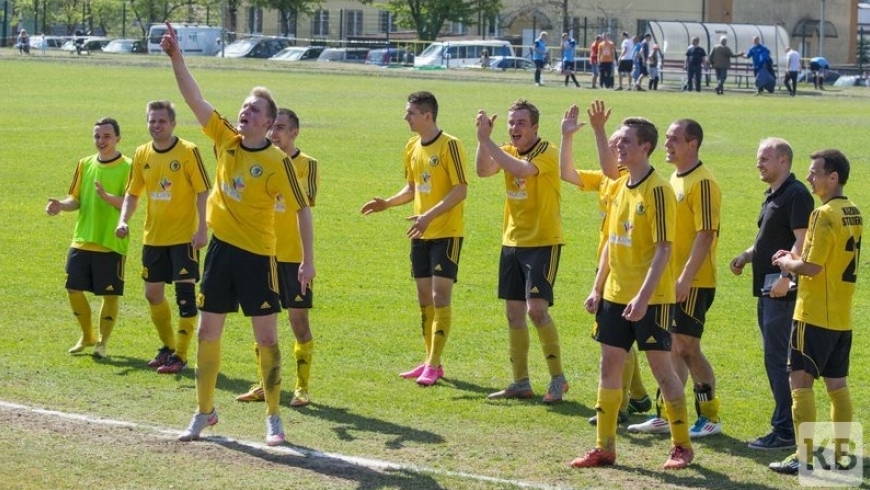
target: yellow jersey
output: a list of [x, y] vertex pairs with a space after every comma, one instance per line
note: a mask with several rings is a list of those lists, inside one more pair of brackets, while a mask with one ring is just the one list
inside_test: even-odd
[[[414, 215], [421, 215], [439, 203], [457, 185], [467, 185], [465, 170], [466, 153], [460, 141], [442, 131], [433, 141], [423, 144], [419, 135], [410, 138], [403, 152], [404, 169], [406, 181], [414, 185]], [[421, 239], [435, 239], [464, 236], [464, 200], [444, 213], [434, 218], [422, 235]]]
[[[653, 260], [657, 243], [674, 241], [676, 204], [674, 193], [667, 180], [651, 168], [649, 174], [637, 184], [629, 185], [628, 178], [620, 179], [621, 184], [610, 206], [608, 229], [609, 264], [610, 272], [605, 283], [604, 299], [617, 304], [628, 304], [639, 292]], [[673, 261], [671, 256], [648, 304], [675, 304], [675, 282]]]
[[560, 209], [561, 203], [561, 184], [558, 149], [548, 142], [540, 139], [528, 152], [522, 154], [512, 145], [506, 145], [501, 148], [515, 158], [528, 161], [538, 169], [538, 174], [520, 178], [505, 171], [506, 200], [503, 223], [503, 245], [515, 247], [538, 247], [564, 244]]
[[[296, 212], [287, 212], [284, 197], [280, 194], [275, 205], [275, 225], [277, 240], [277, 250], [276, 257], [279, 262], [294, 263], [301, 263], [303, 258], [303, 251], [301, 238], [298, 228], [298, 216]], [[297, 179], [311, 206], [314, 206], [321, 179], [316, 160], [297, 149], [291, 160]]]
[[599, 233], [599, 241], [597, 251], [596, 258], [600, 259], [604, 246], [607, 242], [608, 210], [609, 205], [622, 184], [620, 181], [626, 178], [627, 172], [625, 168], [620, 168], [620, 177], [616, 180], [609, 178], [600, 170], [577, 170], [580, 181], [580, 189], [583, 191], [598, 191], [598, 204], [601, 223]]
[[673, 258], [675, 265], [675, 275], [679, 276], [688, 260], [697, 234], [701, 231], [712, 230], [714, 235], [710, 250], [693, 279], [691, 286], [698, 288], [715, 288], [717, 283], [716, 268], [716, 253], [719, 235], [721, 206], [721, 190], [717, 181], [711, 171], [701, 163], [682, 175], [675, 172], [671, 175], [670, 182], [676, 196], [676, 232], [673, 247]]
[[852, 329], [852, 302], [857, 276], [863, 227], [861, 212], [847, 197], [835, 197], [817, 208], [811, 214], [801, 256], [802, 261], [822, 266], [822, 270], [814, 276], [799, 276], [794, 319], [816, 326], [832, 330], [844, 331]]
[[211, 185], [199, 151], [195, 144], [177, 137], [175, 143], [166, 150], [155, 150], [152, 142], [139, 146], [134, 154], [131, 175], [125, 192], [139, 198], [144, 192], [147, 197], [147, 203], [144, 226], [143, 244], [153, 246], [166, 246], [190, 243], [198, 227], [197, 195], [210, 190]]

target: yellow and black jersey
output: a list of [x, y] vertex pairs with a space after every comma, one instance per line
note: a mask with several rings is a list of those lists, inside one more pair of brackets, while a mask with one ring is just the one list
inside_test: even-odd
[[674, 172], [669, 180], [676, 196], [676, 232], [673, 250], [675, 273], [678, 277], [689, 258], [697, 234], [701, 231], [710, 230], [714, 232], [713, 242], [709, 252], [695, 275], [691, 286], [697, 288], [715, 288], [717, 280], [716, 271], [716, 253], [719, 235], [721, 206], [721, 190], [715, 177], [707, 167], [701, 163], [683, 174]]
[[[609, 274], [605, 285], [604, 298], [613, 303], [628, 304], [640, 290], [654, 257], [657, 242], [674, 242], [676, 203], [673, 191], [667, 180], [651, 168], [649, 174], [637, 184], [629, 185], [628, 179], [620, 180], [622, 184], [611, 203], [608, 220]], [[667, 266], [648, 304], [667, 304], [675, 302], [675, 279], [673, 271], [673, 256]]]
[[626, 178], [627, 172], [625, 168], [620, 168], [620, 177], [615, 180], [608, 177], [600, 170], [578, 170], [577, 173], [581, 183], [579, 187], [583, 191], [598, 191], [598, 201], [601, 223], [599, 235], [599, 242], [597, 250], [596, 258], [600, 258], [602, 251], [607, 240], [608, 208], [614, 196], [622, 184], [620, 181]]
[[287, 213], [295, 213], [299, 208], [308, 206], [308, 200], [296, 177], [290, 158], [280, 149], [270, 144], [260, 149], [252, 149], [244, 146], [236, 129], [215, 111], [202, 131], [214, 141], [217, 158], [217, 168], [215, 178], [215, 188], [209, 196], [207, 210], [207, 222], [216, 237], [225, 242], [255, 254], [271, 256], [276, 255], [276, 239], [274, 221], [276, 201], [279, 195], [283, 197]]
[[[421, 215], [439, 203], [457, 185], [467, 185], [465, 170], [466, 153], [460, 141], [446, 133], [442, 132], [432, 141], [424, 144], [418, 134], [410, 138], [403, 152], [405, 180], [414, 187], [414, 215]], [[422, 239], [435, 239], [464, 236], [464, 200], [442, 214], [434, 218], [424, 232]]]
[[[298, 228], [298, 217], [296, 212], [287, 212], [283, 196], [279, 196], [275, 206], [276, 213], [275, 218], [275, 225], [277, 240], [277, 251], [276, 255], [278, 262], [301, 263], [303, 256], [302, 243]], [[291, 158], [294, 171], [301, 187], [307, 198], [312, 208], [316, 201], [316, 195], [320, 185], [321, 177], [318, 168], [318, 161], [298, 149]]]
[[793, 319], [816, 326], [833, 330], [843, 331], [852, 329], [852, 303], [859, 264], [860, 248], [863, 228], [861, 212], [847, 197], [837, 197], [830, 200], [812, 212], [802, 251], [802, 261], [822, 266], [822, 271], [813, 276], [799, 276], [798, 283], [797, 301]]
[[560, 209], [561, 203], [561, 184], [558, 148], [546, 141], [540, 139], [528, 152], [522, 154], [512, 145], [501, 146], [504, 151], [516, 158], [527, 161], [538, 169], [538, 174], [525, 177], [517, 177], [505, 171], [506, 201], [503, 226], [503, 245], [515, 247], [536, 247], [564, 244]]
[[139, 146], [134, 154], [132, 169], [126, 192], [137, 197], [148, 196], [145, 218], [143, 244], [154, 246], [165, 246], [189, 243], [198, 228], [197, 194], [210, 191], [211, 184], [199, 150], [195, 144], [177, 137], [175, 143], [166, 150], [156, 150], [151, 142]]

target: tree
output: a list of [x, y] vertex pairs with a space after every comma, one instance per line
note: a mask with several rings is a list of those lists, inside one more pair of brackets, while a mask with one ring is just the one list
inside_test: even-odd
[[296, 22], [301, 14], [313, 14], [320, 6], [323, 0], [249, 0], [252, 6], [275, 10], [279, 13], [282, 35], [286, 37], [296, 34]]
[[[480, 13], [482, 18], [492, 18], [501, 8], [501, 0], [388, 0], [384, 3], [378, 5], [393, 13], [398, 25], [414, 28], [419, 39], [428, 41], [435, 40], [446, 22], [458, 22], [468, 25], [476, 25], [475, 19]], [[361, 0], [361, 3], [369, 5], [375, 4], [375, 0]]]

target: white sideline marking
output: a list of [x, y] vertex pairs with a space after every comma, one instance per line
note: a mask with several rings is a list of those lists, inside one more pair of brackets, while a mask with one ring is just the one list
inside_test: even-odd
[[[335, 460], [374, 470], [399, 470], [453, 477], [479, 481], [510, 485], [521, 488], [548, 490], [554, 490], [565, 488], [542, 484], [505, 479], [463, 472], [459, 472], [391, 462], [374, 459], [302, 449], [288, 444], [283, 446], [268, 446], [262, 443], [250, 441], [237, 440], [221, 436], [206, 436], [199, 442], [216, 442], [221, 441], [232, 442], [241, 446], [281, 454], [300, 457]], [[92, 416], [37, 408], [0, 400], [0, 409], [11, 411], [25, 411], [54, 418], [72, 420], [113, 427], [123, 427], [147, 431], [174, 437], [178, 435], [180, 431], [155, 426]]]

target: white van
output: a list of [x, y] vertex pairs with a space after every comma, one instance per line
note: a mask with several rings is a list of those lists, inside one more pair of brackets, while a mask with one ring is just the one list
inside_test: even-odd
[[[170, 24], [178, 37], [179, 45], [186, 56], [213, 56], [220, 50], [223, 31], [221, 27], [178, 24]], [[149, 53], [161, 53], [160, 41], [167, 32], [166, 24], [153, 24], [149, 29], [147, 41], [147, 48]]]
[[506, 56], [514, 56], [514, 51], [512, 46], [507, 40], [486, 40], [438, 41], [434, 42], [421, 53], [415, 57], [414, 67], [423, 67], [440, 66], [450, 68], [473, 66], [479, 66], [483, 51], [487, 51], [491, 59]]

